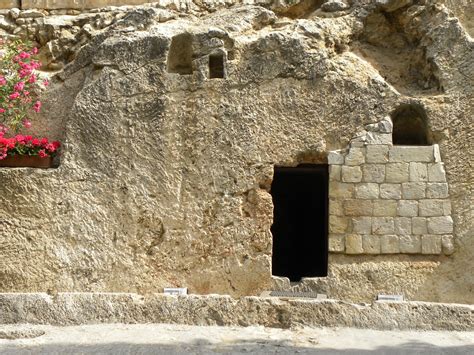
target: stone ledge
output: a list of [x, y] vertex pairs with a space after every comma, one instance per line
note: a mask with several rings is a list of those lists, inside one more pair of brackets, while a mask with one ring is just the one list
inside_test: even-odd
[[75, 325], [109, 323], [168, 323], [206, 325], [238, 325], [242, 326], [259, 325], [270, 327], [286, 328], [299, 325], [314, 326], [367, 328], [385, 330], [393, 329], [448, 330], [474, 330], [474, 306], [470, 305], [417, 302], [375, 302], [369, 305], [353, 304], [336, 300], [309, 300], [297, 299], [287, 300], [275, 298], [249, 297], [234, 299], [229, 296], [213, 295], [166, 296], [161, 294], [152, 294], [144, 296], [128, 293], [60, 293], [54, 296], [43, 293], [1, 293], [0, 298], [0, 324], [22, 324]]

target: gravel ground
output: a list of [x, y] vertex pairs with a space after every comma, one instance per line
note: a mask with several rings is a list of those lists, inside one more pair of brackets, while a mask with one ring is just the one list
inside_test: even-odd
[[61, 327], [23, 325], [7, 326], [0, 325], [0, 354], [171, 354], [392, 354], [474, 354], [474, 332], [396, 331], [380, 331], [364, 329], [340, 328], [311, 328], [279, 329], [256, 326], [243, 328], [237, 327], [193, 326], [162, 324], [131, 325], [119, 324]]

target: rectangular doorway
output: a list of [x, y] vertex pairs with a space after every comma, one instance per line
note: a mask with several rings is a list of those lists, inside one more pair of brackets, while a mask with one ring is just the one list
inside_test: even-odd
[[272, 275], [288, 277], [292, 281], [300, 281], [302, 277], [318, 277], [327, 276], [328, 260], [328, 165], [318, 164], [302, 164], [296, 167], [275, 167], [271, 191], [274, 207], [274, 218], [271, 230], [273, 236]]

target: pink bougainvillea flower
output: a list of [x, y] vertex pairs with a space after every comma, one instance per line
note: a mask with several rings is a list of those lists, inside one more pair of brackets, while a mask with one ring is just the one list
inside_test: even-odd
[[40, 112], [41, 106], [42, 105], [40, 101], [36, 101], [36, 102], [33, 106], [33, 110], [37, 113], [39, 113]]
[[37, 138], [34, 138], [31, 142], [31, 144], [35, 147], [39, 147], [41, 145], [41, 141]]
[[24, 97], [25, 96], [29, 96], [30, 92], [26, 90], [24, 91], [23, 92]]
[[14, 100], [18, 98], [20, 95], [20, 93], [19, 92], [15, 92], [9, 95], [10, 100]]
[[45, 79], [43, 80], [43, 84], [45, 87], [49, 85], [49, 83], [50, 85], [49, 80]]
[[[4, 108], [0, 108], [0, 114], [5, 112], [5, 109]], [[0, 129], [0, 131], [1, 131], [1, 130]]]
[[49, 142], [47, 138], [42, 138], [40, 142], [41, 142], [41, 144], [43, 147], [47, 145]]
[[25, 119], [23, 122], [23, 127], [27, 129], [31, 128], [32, 124], [29, 120]]
[[38, 49], [39, 48], [36, 47], [32, 48], [31, 53], [33, 55], [39, 54], [38, 53]]
[[6, 85], [7, 82], [4, 76], [0, 76], [0, 86], [2, 86]]
[[44, 158], [48, 156], [48, 154], [44, 151], [46, 150], [42, 149], [38, 152], [38, 155], [42, 158]]
[[32, 74], [28, 80], [28, 84], [29, 82], [30, 84], [35, 83], [37, 78], [36, 79], [36, 75]]
[[14, 87], [14, 90], [18, 91], [22, 91], [24, 89], [25, 85], [25, 83], [21, 81], [17, 83], [16, 83]]
[[25, 59], [30, 58], [30, 54], [27, 52], [24, 51], [20, 52], [19, 56], [21, 59]]

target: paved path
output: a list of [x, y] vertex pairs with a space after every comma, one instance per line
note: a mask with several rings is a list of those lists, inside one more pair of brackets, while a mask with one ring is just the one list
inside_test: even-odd
[[[0, 326], [0, 354], [136, 354], [315, 354], [450, 354], [474, 355], [474, 332], [448, 332], [380, 331], [344, 328], [300, 328], [289, 330], [269, 328], [255, 326], [244, 328], [232, 327], [171, 325], [165, 324], [133, 325], [114, 324], [65, 327], [39, 326]], [[13, 339], [5, 339], [26, 336], [33, 338]]]

